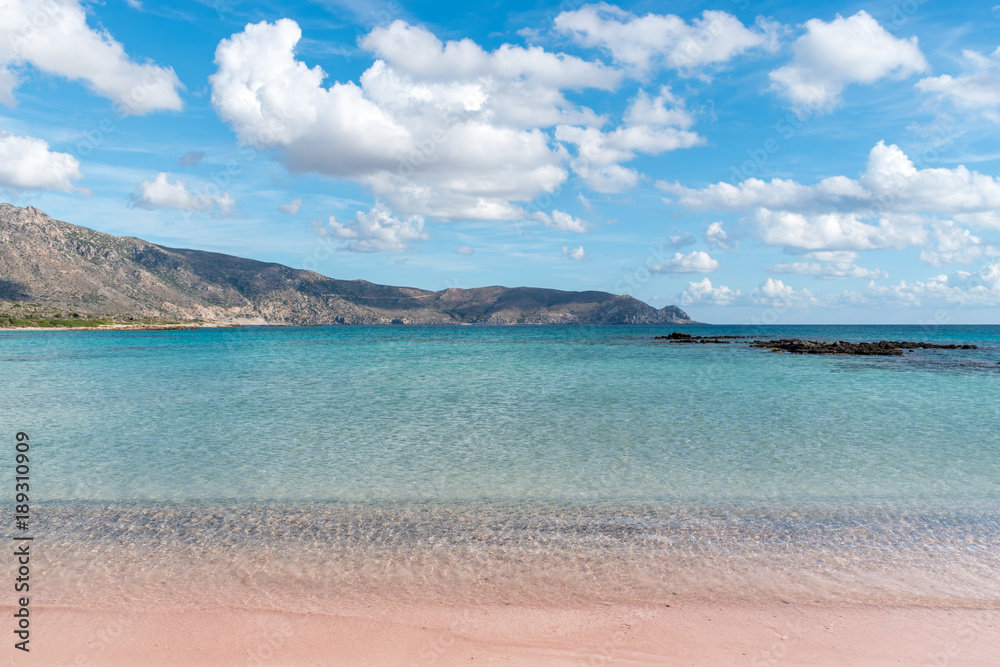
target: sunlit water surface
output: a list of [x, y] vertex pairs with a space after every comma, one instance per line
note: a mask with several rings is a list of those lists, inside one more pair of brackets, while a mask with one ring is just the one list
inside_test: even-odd
[[39, 581], [46, 599], [68, 602], [195, 596], [236, 590], [241, 605], [321, 607], [328, 596], [367, 596], [383, 589], [403, 598], [512, 597], [650, 600], [672, 595], [777, 597], [783, 599], [996, 605], [1000, 595], [1000, 327], [689, 327], [685, 332], [841, 340], [914, 340], [976, 344], [979, 350], [916, 350], [900, 358], [797, 356], [750, 349], [742, 340], [716, 345], [682, 345], [651, 340], [670, 327], [350, 327], [217, 329], [164, 332], [0, 332], [0, 422], [9, 439], [18, 430], [31, 434], [33, 527], [46, 573]]

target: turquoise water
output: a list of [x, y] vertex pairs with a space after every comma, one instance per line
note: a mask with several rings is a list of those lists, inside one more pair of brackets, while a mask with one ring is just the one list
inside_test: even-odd
[[[648, 327], [554, 328], [352, 328], [228, 329], [162, 332], [33, 332], [0, 334], [0, 412], [8, 430], [27, 430], [38, 443], [40, 493], [50, 500], [150, 500], [519, 501], [686, 502], [802, 500], [1000, 500], [1000, 327], [955, 327], [929, 331], [870, 327], [772, 328], [773, 335], [837, 339], [913, 339], [978, 343], [983, 351], [918, 351], [903, 359], [792, 356], [747, 349], [743, 344], [683, 346], [649, 340], [668, 329]], [[711, 333], [742, 333], [740, 327], [711, 327]]]
[[130, 545], [145, 559], [193, 540], [221, 545], [254, 538], [255, 559], [267, 561], [271, 541], [297, 545], [295, 577], [320, 582], [380, 582], [376, 573], [357, 579], [359, 571], [406, 572], [402, 583], [442, 581], [503, 563], [508, 580], [529, 581], [545, 572], [581, 577], [577, 564], [587, 562], [586, 586], [607, 592], [640, 579], [651, 593], [657, 582], [712, 581], [722, 587], [782, 579], [782, 594], [882, 590], [907, 591], [920, 599], [953, 596], [999, 601], [1000, 512], [1000, 327], [689, 327], [684, 332], [841, 340], [914, 340], [977, 344], [979, 351], [918, 350], [899, 358], [789, 356], [750, 348], [742, 341], [721, 345], [682, 345], [652, 341], [671, 327], [348, 327], [216, 329], [154, 332], [0, 332], [0, 423], [10, 438], [19, 429], [32, 435], [34, 501], [42, 501], [38, 524], [71, 560]]

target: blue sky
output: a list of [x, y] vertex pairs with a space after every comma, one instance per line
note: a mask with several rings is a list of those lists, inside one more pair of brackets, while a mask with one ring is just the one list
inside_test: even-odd
[[996, 323], [1000, 295], [1000, 5], [903, 0], [860, 3], [719, 2], [627, 3], [502, 3], [324, 1], [289, 3], [217, 0], [163, 3], [152, 0], [0, 0], [0, 192], [11, 203], [36, 206], [54, 217], [110, 233], [137, 236], [169, 246], [215, 250], [314, 270], [333, 277], [434, 289], [504, 284], [629, 293], [656, 306], [678, 304], [701, 322]]

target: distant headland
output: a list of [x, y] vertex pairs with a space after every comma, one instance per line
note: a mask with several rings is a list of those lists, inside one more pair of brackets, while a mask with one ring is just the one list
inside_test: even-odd
[[287, 325], [376, 324], [695, 324], [684, 311], [673, 305], [658, 309], [632, 297], [597, 291], [566, 291], [540, 288], [495, 286], [437, 291], [380, 285], [362, 280], [338, 280], [310, 271], [217, 253], [164, 247], [136, 238], [114, 236], [53, 219], [36, 208], [0, 203], [0, 327], [82, 327], [175, 328], [197, 325], [282, 324]]

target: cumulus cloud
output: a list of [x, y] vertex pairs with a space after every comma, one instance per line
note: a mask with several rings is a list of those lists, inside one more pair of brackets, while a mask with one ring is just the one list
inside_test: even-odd
[[920, 255], [921, 260], [933, 266], [938, 267], [948, 264], [968, 264], [980, 258], [985, 254], [993, 254], [996, 250], [990, 246], [984, 246], [981, 238], [972, 234], [970, 230], [962, 228], [951, 220], [933, 222], [931, 238], [935, 245], [932, 249], [923, 250]]
[[772, 88], [787, 98], [793, 105], [821, 111], [830, 110], [840, 102], [843, 89], [850, 84], [870, 85], [887, 78], [900, 79], [926, 71], [929, 67], [917, 44], [917, 38], [900, 39], [893, 36], [864, 10], [846, 19], [839, 15], [830, 23], [815, 18], [805, 23], [806, 32], [793, 45], [793, 59], [789, 64], [770, 73]]
[[649, 13], [640, 17], [618, 7], [602, 2], [563, 12], [554, 19], [554, 30], [570, 36], [580, 46], [604, 49], [619, 63], [642, 73], [657, 67], [669, 68], [689, 75], [709, 65], [722, 64], [743, 53], [761, 47], [772, 49], [776, 46], [778, 25], [759, 19], [756, 27], [748, 28], [735, 17], [723, 11], [709, 10], [689, 23], [675, 15], [661, 15]]
[[926, 240], [926, 231], [920, 224], [911, 224], [909, 219], [903, 218], [894, 222], [887, 218], [882, 218], [875, 224], [870, 224], [860, 219], [856, 213], [803, 214], [790, 211], [775, 211], [760, 207], [750, 216], [765, 244], [795, 249], [818, 250], [866, 250], [886, 248], [901, 248], [911, 245], [920, 245]]
[[641, 177], [635, 169], [624, 167], [620, 164], [632, 160], [639, 153], [653, 155], [703, 144], [705, 140], [696, 133], [689, 130], [694, 120], [681, 101], [665, 85], [654, 98], [642, 89], [632, 101], [623, 117], [624, 123], [619, 128], [606, 132], [597, 127], [587, 127], [560, 125], [556, 128], [555, 136], [557, 140], [576, 146], [576, 155], [571, 162], [572, 168], [591, 189], [604, 193], [618, 193], [635, 186]]
[[190, 191], [184, 179], [177, 179], [171, 183], [169, 172], [160, 172], [153, 180], [140, 182], [135, 193], [130, 196], [130, 205], [144, 209], [167, 208], [188, 211], [210, 211], [216, 208], [222, 216], [229, 215], [236, 201], [226, 192], [211, 194], [207, 190], [197, 194]]
[[894, 285], [877, 285], [873, 280], [861, 292], [860, 297], [865, 300], [880, 303], [894, 303], [907, 306], [920, 306], [931, 303], [965, 306], [1000, 306], [1000, 263], [992, 262], [987, 264], [977, 273], [962, 271], [935, 276], [923, 281], [901, 281]]
[[617, 86], [622, 76], [619, 72], [602, 64], [570, 56], [548, 52], [540, 47], [526, 48], [505, 44], [492, 53], [486, 51], [470, 39], [442, 42], [428, 30], [398, 20], [387, 26], [377, 27], [359, 41], [363, 49], [369, 50], [401, 72], [419, 77], [444, 81], [456, 78], [479, 82], [483, 76], [494, 77], [496, 81], [531, 80], [536, 83], [560, 89], [602, 88], [609, 91]]
[[1000, 47], [988, 56], [984, 56], [976, 51], [968, 50], [963, 51], [963, 56], [969, 64], [971, 71], [958, 76], [944, 75], [922, 79], [915, 85], [923, 92], [951, 102], [955, 107], [965, 110], [979, 111], [995, 122], [1000, 122]]
[[703, 251], [693, 251], [687, 254], [675, 253], [673, 257], [665, 260], [661, 263], [650, 266], [650, 270], [655, 273], [708, 273], [716, 270], [719, 266], [718, 262], [707, 253]]
[[135, 62], [106, 30], [95, 30], [87, 25], [85, 12], [78, 0], [50, 0], [42, 4], [31, 0], [3, 0], [0, 7], [3, 19], [0, 23], [0, 102], [11, 106], [15, 103], [14, 91], [20, 81], [17, 72], [28, 66], [46, 73], [85, 83], [93, 92], [114, 101], [120, 115], [141, 115], [158, 110], [179, 110], [183, 107], [178, 91], [181, 85], [172, 68]]
[[328, 223], [330, 232], [334, 237], [349, 240], [345, 247], [349, 251], [370, 253], [377, 252], [408, 252], [417, 251], [416, 244], [431, 239], [430, 233], [423, 231], [424, 219], [420, 216], [411, 216], [405, 219], [396, 218], [386, 205], [379, 201], [368, 212], [358, 211], [354, 220], [342, 223], [330, 216]]
[[[969, 170], [965, 167], [918, 169], [899, 147], [879, 142], [870, 152], [865, 170], [857, 180], [835, 175], [811, 186], [780, 178], [768, 181], [752, 178], [735, 185], [721, 182], [699, 189], [690, 189], [675, 183], [660, 183], [662, 189], [676, 196], [679, 203], [688, 208], [745, 212], [762, 240], [769, 245], [782, 246], [795, 251], [855, 251], [912, 246], [927, 247], [933, 242], [942, 243], [931, 231], [946, 218], [968, 225], [1000, 229], [1000, 179]], [[978, 242], [978, 237], [966, 236], [964, 243]]]
[[583, 245], [576, 248], [571, 248], [567, 246], [563, 246], [562, 251], [562, 255], [569, 259], [579, 261], [589, 261], [590, 257], [584, 250]]
[[796, 290], [779, 279], [769, 278], [750, 292], [750, 298], [754, 303], [776, 307], [794, 308], [815, 305], [819, 303], [819, 299], [808, 289]]
[[515, 220], [525, 217], [521, 204], [558, 188], [567, 178], [565, 148], [553, 144], [545, 130], [559, 124], [603, 124], [599, 115], [566, 99], [564, 90], [613, 90], [623, 77], [615, 68], [534, 47], [502, 46], [490, 53], [469, 39], [443, 42], [425, 28], [398, 21], [374, 29], [358, 43], [376, 59], [356, 82], [324, 84], [325, 73], [296, 59], [295, 49], [302, 32], [292, 19], [248, 25], [245, 30], [221, 41], [216, 51], [217, 70], [210, 78], [213, 105], [221, 118], [231, 125], [242, 143], [276, 152], [292, 172], [312, 172], [359, 181], [396, 211], [443, 219]]
[[708, 277], [698, 282], [689, 282], [688, 287], [681, 294], [679, 300], [682, 305], [687, 306], [697, 304], [706, 304], [723, 306], [732, 304], [740, 295], [739, 290], [735, 290], [723, 285], [714, 287]]
[[302, 203], [302, 198], [296, 198], [287, 204], [279, 205], [277, 211], [292, 215], [297, 215], [301, 209]]
[[730, 240], [728, 234], [723, 228], [722, 222], [713, 222], [707, 227], [705, 235], [705, 240], [710, 245], [722, 249], [732, 249], [736, 244]]
[[456, 248], [455, 253], [467, 256], [471, 256], [475, 252], [474, 248], [468, 245], [463, 245]]
[[[782, 209], [804, 214], [827, 213], [856, 213], [868, 217], [881, 213], [916, 213], [927, 212], [944, 215], [971, 216], [980, 221], [1000, 206], [1000, 179], [969, 170], [964, 166], [953, 168], [917, 169], [913, 162], [898, 146], [881, 141], [872, 148], [864, 171], [857, 180], [840, 175], [824, 179], [815, 185], [803, 185], [794, 181], [775, 179], [768, 181], [750, 178], [737, 185], [718, 183], [699, 190], [692, 190], [675, 184], [661, 183], [663, 189], [678, 196], [681, 203], [692, 208], [714, 208], [729, 210], [753, 208]], [[996, 217], [995, 227], [1000, 230], [1000, 217]]]
[[847, 251], [820, 251], [806, 254], [806, 258], [819, 261], [799, 262], [774, 265], [766, 269], [769, 273], [808, 275], [825, 279], [879, 279], [888, 277], [887, 273], [879, 269], [869, 269], [858, 266], [855, 262], [858, 256], [857, 252]]
[[48, 143], [41, 139], [25, 136], [19, 136], [0, 130], [0, 186], [16, 189], [35, 190], [54, 190], [68, 192], [74, 191], [73, 181], [82, 178], [79, 161], [70, 154], [50, 151]]

